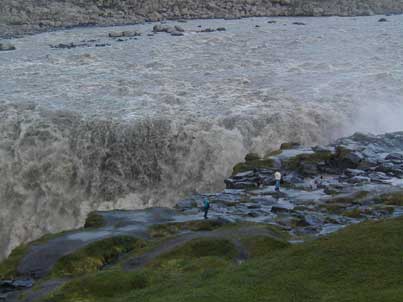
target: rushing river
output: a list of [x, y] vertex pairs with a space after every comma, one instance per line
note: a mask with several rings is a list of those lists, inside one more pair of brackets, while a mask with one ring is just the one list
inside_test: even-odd
[[[84, 28], [40, 34], [10, 41], [18, 48], [14, 52], [0, 52], [0, 259], [18, 244], [38, 237], [45, 233], [80, 226], [88, 212], [95, 209], [140, 208], [155, 205], [171, 206], [176, 199], [191, 192], [220, 189], [233, 164], [241, 160], [247, 152], [254, 151], [262, 153], [285, 141], [299, 141], [306, 144], [324, 143], [341, 136], [357, 131], [383, 132], [403, 129], [403, 16], [389, 16], [387, 22], [378, 22], [379, 16], [350, 18], [254, 18], [238, 20], [195, 20], [178, 24], [186, 30], [185, 36], [176, 37], [163, 33], [149, 36], [154, 24], [107, 28]], [[144, 34], [140, 37], [121, 42], [108, 37], [108, 33], [123, 30], [138, 30]], [[70, 49], [52, 49], [49, 44], [70, 43], [86, 43], [92, 46]], [[195, 32], [208, 27], [226, 27], [226, 31], [207, 33]], [[111, 44], [96, 48], [95, 44]], [[292, 23], [303, 22], [305, 26]]]

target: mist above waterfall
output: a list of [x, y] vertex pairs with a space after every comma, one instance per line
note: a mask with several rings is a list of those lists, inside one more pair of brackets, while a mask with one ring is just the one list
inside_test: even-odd
[[[157, 205], [170, 206], [179, 198], [192, 192], [220, 189], [232, 166], [251, 151], [263, 154], [285, 141], [298, 141], [305, 144], [321, 144], [356, 131], [384, 132], [403, 129], [403, 57], [402, 46], [403, 16], [392, 16], [390, 22], [379, 24], [376, 17], [348, 18], [300, 18], [307, 26], [295, 26], [292, 18], [277, 18], [277, 24], [267, 24], [267, 17], [228, 21], [220, 20], [194, 20], [182, 25], [188, 31], [182, 38], [161, 34], [149, 38], [146, 34], [153, 27], [149, 24], [134, 26], [145, 34], [138, 39], [119, 43], [108, 38], [107, 34], [117, 28], [91, 28], [42, 34], [13, 41], [18, 50], [0, 55], [0, 258], [18, 244], [38, 237], [43, 234], [80, 226], [91, 209], [139, 208]], [[111, 47], [52, 50], [49, 45], [90, 39], [111, 43]], [[190, 32], [200, 25], [204, 27], [227, 27], [227, 32], [203, 33]]]

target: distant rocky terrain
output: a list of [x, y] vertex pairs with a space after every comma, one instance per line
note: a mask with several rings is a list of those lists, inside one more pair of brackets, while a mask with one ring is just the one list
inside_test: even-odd
[[197, 0], [167, 0], [161, 1], [153, 0], [149, 1], [129, 0], [91, 0], [87, 1], [79, 0], [58, 0], [52, 1], [40, 0], [36, 1], [14, 0], [2, 0], [0, 8], [0, 36], [4, 37], [50, 30], [56, 28], [63, 28], [77, 26], [129, 24], [147, 21], [160, 21], [166, 19], [224, 18], [236, 18], [256, 16], [328, 16], [332, 15], [343, 16], [369, 15], [376, 14], [395, 14], [403, 12], [403, 2], [399, 0], [343, 0], [339, 1], [329, 0], [237, 0], [225, 1], [213, 0], [209, 1]]

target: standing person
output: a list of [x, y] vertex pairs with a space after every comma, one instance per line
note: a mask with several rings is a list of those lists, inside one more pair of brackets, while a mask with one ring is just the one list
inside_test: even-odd
[[278, 171], [277, 170], [274, 174], [275, 180], [275, 191], [278, 192], [280, 191], [280, 185], [281, 177], [282, 177], [280, 172]]
[[208, 213], [208, 211], [210, 207], [210, 203], [208, 198], [206, 197], [205, 196], [203, 204], [204, 214], [204, 219], [208, 219], [207, 215]]

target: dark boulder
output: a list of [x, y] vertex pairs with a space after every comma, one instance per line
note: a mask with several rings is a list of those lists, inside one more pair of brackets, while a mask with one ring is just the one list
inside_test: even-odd
[[135, 31], [123, 31], [122, 33], [124, 37], [135, 37], [143, 35], [141, 34], [143, 33], [133, 30]]
[[184, 36], [183, 32], [182, 32], [175, 31], [171, 33], [171, 36]]
[[396, 160], [400, 161], [403, 160], [403, 154], [399, 153], [390, 153], [392, 154], [387, 155], [385, 159], [388, 160]]
[[16, 48], [13, 44], [9, 43], [0, 43], [0, 51], [9, 51], [16, 50]]
[[200, 32], [206, 33], [215, 32], [215, 30], [210, 28], [205, 28], [207, 29], [200, 30]]
[[259, 155], [256, 153], [249, 153], [245, 156], [245, 160], [246, 162], [251, 161], [259, 160], [261, 159]]
[[8, 292], [17, 290], [30, 288], [32, 287], [34, 283], [32, 279], [18, 279], [14, 280], [0, 280], [0, 288], [1, 292]]
[[185, 30], [180, 26], [176, 25], [174, 28], [176, 32], [185, 32]]
[[155, 25], [153, 28], [153, 32], [156, 33], [160, 32], [171, 33], [176, 32], [175, 27], [167, 25]]
[[56, 49], [69, 49], [81, 47], [90, 47], [91, 45], [87, 43], [76, 43], [73, 42], [69, 43], [61, 43], [54, 45], [50, 45], [51, 48]]
[[123, 32], [112, 32], [108, 34], [109, 37], [114, 38], [119, 38], [124, 36]]

